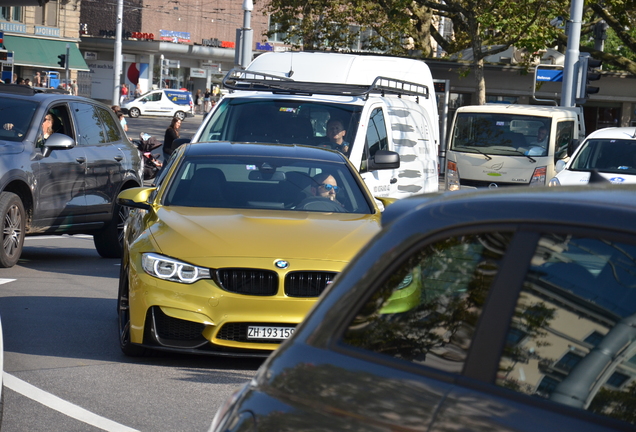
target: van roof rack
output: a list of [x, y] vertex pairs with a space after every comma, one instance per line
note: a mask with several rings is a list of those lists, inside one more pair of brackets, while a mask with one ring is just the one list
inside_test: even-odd
[[400, 97], [404, 95], [417, 97], [419, 103], [419, 97], [429, 98], [429, 89], [426, 85], [380, 76], [376, 77], [371, 85], [367, 85], [332, 83], [296, 81], [291, 78], [254, 71], [238, 69], [231, 69], [223, 79], [223, 85], [231, 90], [258, 91], [271, 92], [277, 94], [310, 95], [316, 94], [350, 96], [363, 96], [367, 99], [371, 93], [379, 93], [383, 96], [387, 94], [396, 95]]

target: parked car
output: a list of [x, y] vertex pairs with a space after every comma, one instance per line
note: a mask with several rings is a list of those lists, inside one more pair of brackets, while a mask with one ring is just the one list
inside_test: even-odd
[[[214, 142], [182, 145], [158, 178], [156, 187], [127, 189], [118, 196], [120, 205], [140, 209], [132, 214], [127, 224], [119, 285], [118, 305], [121, 351], [130, 356], [144, 355], [155, 349], [232, 356], [267, 356], [294, 332], [295, 328], [324, 290], [354, 255], [380, 228], [380, 210], [355, 168], [345, 156], [336, 151], [302, 146]], [[383, 162], [387, 165], [399, 163], [396, 159]]]
[[591, 133], [576, 150], [568, 162], [563, 161], [557, 162], [556, 169], [557, 175], [550, 180], [549, 186], [588, 184], [592, 171], [596, 171], [608, 181], [615, 184], [636, 183], [636, 127], [621, 127], [619, 128], [604, 128]]
[[[0, 85], [0, 162], [2, 166], [0, 173], [0, 214], [2, 226], [0, 256], [0, 267], [10, 267], [16, 264], [22, 252], [25, 235], [78, 234], [92, 234], [97, 251], [102, 257], [119, 257], [121, 253], [121, 238], [127, 213], [115, 202], [118, 193], [123, 189], [140, 186], [142, 169], [139, 151], [130, 143], [111, 109], [92, 99], [53, 93], [38, 93], [27, 85]], [[43, 133], [44, 125], [52, 133], [49, 137]]]
[[194, 116], [194, 106], [192, 96], [190, 91], [169, 89], [158, 89], [146, 93], [135, 99], [126, 101], [120, 106], [121, 110], [124, 114], [128, 114], [132, 118], [136, 118], [142, 115], [163, 116], [176, 117], [182, 120], [188, 117]]
[[[533, 431], [586, 432], [633, 431], [635, 426], [636, 360], [636, 186], [604, 185], [553, 188], [506, 188], [415, 197], [396, 201], [383, 213], [383, 230], [362, 249], [327, 290], [293, 335], [267, 359], [250, 382], [243, 386], [217, 413], [210, 431], [269, 431], [292, 430], [315, 431]], [[410, 288], [418, 299], [395, 309], [388, 308], [396, 295]]]

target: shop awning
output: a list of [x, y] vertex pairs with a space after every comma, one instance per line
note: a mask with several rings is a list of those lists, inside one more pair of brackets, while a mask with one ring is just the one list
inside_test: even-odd
[[66, 54], [66, 45], [69, 44], [69, 52], [70, 58], [69, 69], [84, 71], [90, 71], [81, 53], [78, 48], [77, 43], [64, 41], [9, 35], [4, 34], [4, 48], [14, 52], [14, 64], [17, 66], [24, 66], [45, 69], [63, 70], [58, 63], [60, 54]]

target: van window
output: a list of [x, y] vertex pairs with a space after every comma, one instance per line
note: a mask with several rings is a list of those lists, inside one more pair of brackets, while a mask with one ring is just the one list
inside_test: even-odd
[[326, 140], [326, 124], [330, 118], [337, 118], [343, 122], [348, 143], [354, 142], [362, 107], [322, 102], [275, 99], [259, 100], [240, 98], [227, 98], [222, 100], [210, 120], [204, 127], [199, 141], [223, 141], [315, 145], [323, 144]]
[[365, 142], [368, 149], [368, 157], [372, 158], [378, 150], [389, 150], [388, 145], [388, 138], [383, 110], [381, 108], [377, 108], [372, 111], [370, 118]]
[[156, 101], [160, 101], [161, 99], [162, 93], [160, 92], [155, 92], [145, 96], [142, 100], [142, 101], [151, 102]]
[[574, 121], [570, 120], [571, 121], [563, 121], [557, 123], [557, 135], [555, 145], [554, 160], [555, 162], [567, 156], [567, 152], [568, 146], [572, 139], [574, 135]]

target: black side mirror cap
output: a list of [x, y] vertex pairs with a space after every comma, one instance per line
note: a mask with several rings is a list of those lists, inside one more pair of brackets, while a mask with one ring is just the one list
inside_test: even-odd
[[398, 153], [393, 151], [385, 150], [378, 150], [373, 157], [374, 158], [369, 159], [368, 164], [367, 171], [383, 170], [388, 169], [396, 169], [400, 167], [400, 158]]

